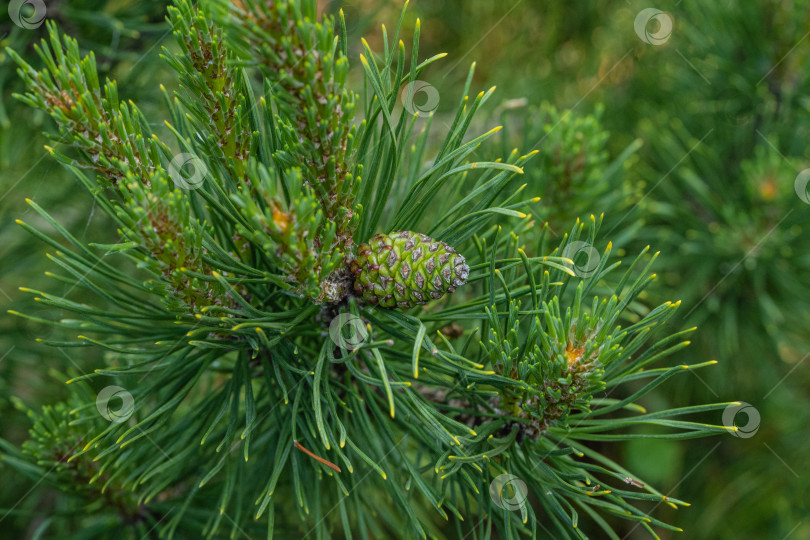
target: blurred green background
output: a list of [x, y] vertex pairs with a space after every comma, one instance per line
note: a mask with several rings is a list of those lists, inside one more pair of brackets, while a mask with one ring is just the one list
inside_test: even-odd
[[[810, 2], [783, 0], [734, 1], [664, 0], [652, 4], [630, 0], [599, 0], [571, 3], [531, 0], [415, 0], [410, 3], [402, 33], [407, 42], [418, 17], [422, 26], [420, 59], [445, 51], [450, 55], [427, 70], [421, 78], [438, 90], [437, 121], [458, 104], [470, 64], [475, 61], [474, 91], [499, 87], [484, 116], [488, 128], [502, 123], [505, 128], [488, 152], [540, 150], [525, 172], [526, 190], [543, 197], [537, 215], [561, 235], [577, 217], [605, 213], [602, 238], [631, 253], [649, 244], [661, 253], [649, 302], [682, 300], [678, 328], [699, 327], [691, 346], [679, 354], [684, 364], [716, 359], [719, 365], [660, 388], [650, 408], [736, 400], [752, 404], [752, 416], [735, 419], [756, 429], [755, 435], [677, 442], [640, 440], [599, 448], [666, 494], [692, 502], [687, 510], [656, 507], [655, 515], [686, 530], [680, 537], [692, 539], [810, 538], [810, 478], [806, 470], [810, 455], [805, 439], [810, 420], [810, 203], [800, 172], [810, 167], [810, 64]], [[17, 287], [37, 287], [49, 266], [45, 247], [14, 225], [14, 218], [32, 219], [24, 197], [33, 198], [79, 237], [104, 238], [113, 235], [74, 182], [43, 150], [47, 120], [10, 98], [20, 87], [8, 58], [0, 52], [0, 83], [3, 93], [0, 139], [0, 300], [5, 308], [43, 317]], [[157, 55], [167, 37], [162, 2], [48, 2], [48, 13], [86, 49], [94, 50], [104, 73], [119, 80], [122, 97], [133, 99], [146, 114], [163, 108], [157, 85], [173, 80]], [[19, 444], [28, 426], [8, 401], [14, 395], [29, 404], [50, 403], [63, 396], [61, 379], [49, 377], [48, 371], [95, 365], [100, 359], [36, 345], [42, 326], [4, 313], [0, 327], [0, 437]], [[353, 48], [350, 53], [356, 80], [361, 80], [359, 37], [365, 37], [375, 51], [382, 49], [381, 23], [393, 31], [403, 2], [383, 0], [322, 1], [323, 11], [344, 10]], [[40, 490], [14, 506], [31, 485], [0, 463], [0, 508], [14, 508], [13, 517], [36, 508], [60, 509], [56, 493]], [[45, 30], [17, 28], [0, 12], [2, 44], [29, 53]], [[11, 530], [0, 524], [2, 538], [32, 537], [38, 523], [21, 528], [22, 516]], [[615, 525], [626, 538], [644, 538], [643, 531], [619, 522]]]

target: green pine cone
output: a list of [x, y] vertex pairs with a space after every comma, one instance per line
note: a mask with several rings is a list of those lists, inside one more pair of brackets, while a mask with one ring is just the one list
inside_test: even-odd
[[398, 231], [386, 235], [378, 234], [367, 243], [358, 246], [357, 258], [351, 263], [351, 270], [355, 277], [354, 290], [369, 303], [387, 308], [408, 308], [440, 298], [465, 283], [469, 273], [469, 267], [465, 262], [465, 258], [444, 242], [436, 241], [423, 234], [407, 231]]

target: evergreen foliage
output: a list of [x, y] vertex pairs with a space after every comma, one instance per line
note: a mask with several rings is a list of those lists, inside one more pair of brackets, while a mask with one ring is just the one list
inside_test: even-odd
[[[75, 337], [43, 341], [75, 351], [102, 348], [108, 357], [93, 373], [70, 373], [70, 400], [28, 412], [34, 427], [22, 451], [1, 440], [4, 462], [33, 477], [53, 469], [53, 484], [71, 495], [66, 512], [44, 526], [88, 537], [304, 537], [491, 538], [493, 527], [502, 538], [615, 536], [609, 518], [628, 518], [654, 536], [656, 528], [675, 528], [644, 512], [645, 503], [680, 505], [602, 453], [600, 443], [644, 438], [687, 439], [735, 430], [710, 423], [729, 402], [646, 410], [638, 401], [671, 378], [714, 363], [670, 365], [664, 360], [687, 346], [686, 332], [666, 325], [680, 303], [651, 306], [641, 296], [654, 277], [647, 248], [628, 261], [613, 261], [610, 242], [582, 267], [578, 247], [601, 245], [602, 217], [572, 222], [554, 237], [532, 220], [541, 186], [522, 184], [525, 167], [538, 160], [573, 186], [599, 185], [605, 135], [593, 119], [572, 123], [551, 108], [542, 112], [566, 127], [547, 149], [492, 157], [486, 144], [500, 128], [469, 136], [474, 118], [495, 90], [472, 94], [473, 68], [469, 73], [452, 122], [435, 148], [428, 119], [399, 106], [402, 92], [443, 54], [419, 61], [419, 23], [408, 55], [399, 23], [378, 53], [363, 41], [363, 92], [350, 87], [347, 33], [343, 17], [318, 19], [314, 0], [216, 2], [176, 0], [167, 14], [179, 51], [162, 53], [178, 75], [179, 91], [164, 91], [173, 141], [162, 139], [135, 103], [120, 99], [116, 82], [100, 82], [93, 54], [82, 55], [76, 42], [49, 22], [49, 37], [39, 48], [41, 70], [10, 50], [27, 88], [20, 100], [50, 115], [71, 151], [50, 150], [117, 225], [119, 243], [85, 243], [32, 200], [29, 205], [57, 234], [20, 222], [23, 228], [53, 248], [54, 280], [70, 285], [71, 295], [28, 289], [39, 303], [72, 315], [50, 321]], [[408, 287], [399, 306], [380, 300], [368, 271], [383, 277], [408, 254], [439, 284], [430, 292], [412, 276], [379, 284], [385, 294]], [[403, 230], [440, 255], [457, 255], [433, 271]], [[379, 247], [387, 237], [396, 256], [371, 260], [366, 243]], [[638, 147], [635, 142], [610, 165], [617, 172]], [[113, 408], [106, 393], [112, 385], [124, 404]]]

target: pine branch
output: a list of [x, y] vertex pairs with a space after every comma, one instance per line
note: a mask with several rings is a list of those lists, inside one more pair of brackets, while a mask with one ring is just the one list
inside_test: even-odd
[[[95, 171], [105, 183], [115, 184], [131, 171], [145, 183], [159, 161], [158, 144], [153, 140], [138, 109], [119, 102], [117, 85], [113, 82], [106, 83], [102, 94], [94, 54], [81, 58], [77, 41], [66, 36], [61, 41], [54, 23], [48, 22], [50, 45], [43, 40], [41, 46], [34, 46], [47, 67], [38, 73], [15, 52], [8, 49], [10, 56], [20, 67], [19, 73], [29, 90], [24, 96], [18, 96], [24, 103], [47, 112], [57, 123], [62, 141], [69, 143], [79, 150], [81, 157], [75, 162], [78, 166]], [[71, 159], [61, 157], [62, 162], [74, 163]]]
[[355, 94], [345, 88], [349, 65], [344, 53], [338, 49], [333, 20], [327, 17], [320, 22], [315, 22], [315, 3], [308, 0], [255, 1], [233, 2], [229, 25], [237, 39], [232, 46], [248, 65], [258, 64], [282, 121], [291, 131], [286, 135], [282, 151], [276, 153], [276, 157], [286, 168], [304, 163], [302, 170], [305, 183], [313, 189], [328, 218], [337, 222], [337, 246], [341, 249], [349, 249], [357, 222], [353, 217], [359, 177], [351, 173], [353, 148], [356, 130], [353, 124]]
[[202, 2], [197, 10], [187, 1], [180, 1], [168, 8], [168, 20], [173, 29], [174, 36], [181, 49], [182, 54], [172, 55], [164, 49], [163, 57], [178, 73], [184, 93], [176, 95], [189, 114], [197, 133], [206, 135], [207, 139], [201, 144], [200, 151], [217, 157], [224, 167], [229, 168], [234, 180], [243, 181], [249, 155], [252, 135], [248, 120], [248, 107], [244, 76], [241, 70], [233, 65], [233, 58], [224, 44], [224, 32], [213, 21], [208, 2]]

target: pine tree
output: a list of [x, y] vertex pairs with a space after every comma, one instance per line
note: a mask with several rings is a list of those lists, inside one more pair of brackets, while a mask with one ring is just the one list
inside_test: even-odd
[[[106, 350], [108, 362], [91, 373], [71, 373], [69, 401], [26, 410], [34, 425], [21, 450], [2, 440], [3, 459], [24, 474], [47, 478], [70, 497], [56, 527], [92, 538], [121, 537], [326, 537], [397, 538], [518, 536], [568, 538], [612, 534], [612, 518], [631, 519], [655, 536], [654, 527], [671, 528], [632, 503], [680, 505], [602, 454], [592, 443], [647, 437], [694, 438], [737, 429], [682, 418], [691, 415], [713, 418], [728, 402], [647, 411], [638, 400], [670, 378], [714, 363], [668, 366], [661, 361], [687, 346], [686, 331], [661, 329], [679, 308], [679, 302], [650, 307], [640, 299], [656, 257], [644, 249], [621, 273], [610, 242], [599, 252], [601, 217], [571, 224], [570, 232], [553, 238], [531, 220], [539, 201], [520, 181], [537, 152], [486, 158], [482, 147], [500, 128], [468, 136], [475, 115], [493, 95], [494, 88], [471, 97], [472, 67], [453, 120], [436, 147], [430, 121], [399, 106], [422, 73], [444, 55], [418, 60], [419, 23], [408, 54], [398, 26], [391, 36], [384, 27], [381, 53], [362, 42], [363, 94], [350, 86], [347, 34], [343, 16], [318, 18], [314, 0], [216, 2], [176, 0], [167, 13], [178, 48], [162, 55], [178, 76], [180, 90], [164, 93], [173, 141], [163, 141], [135, 103], [121, 99], [115, 81], [100, 82], [93, 53], [82, 57], [76, 42], [49, 23], [49, 39], [39, 47], [41, 70], [10, 50], [28, 90], [18, 98], [51, 116], [71, 152], [49, 149], [89, 192], [118, 228], [120, 243], [84, 243], [33, 200], [28, 204], [59, 233], [56, 238], [20, 220], [22, 228], [54, 248], [55, 280], [71, 285], [71, 296], [27, 289], [44, 305], [74, 314], [51, 322], [76, 336], [55, 346]], [[576, 256], [589, 245], [586, 268]]]

